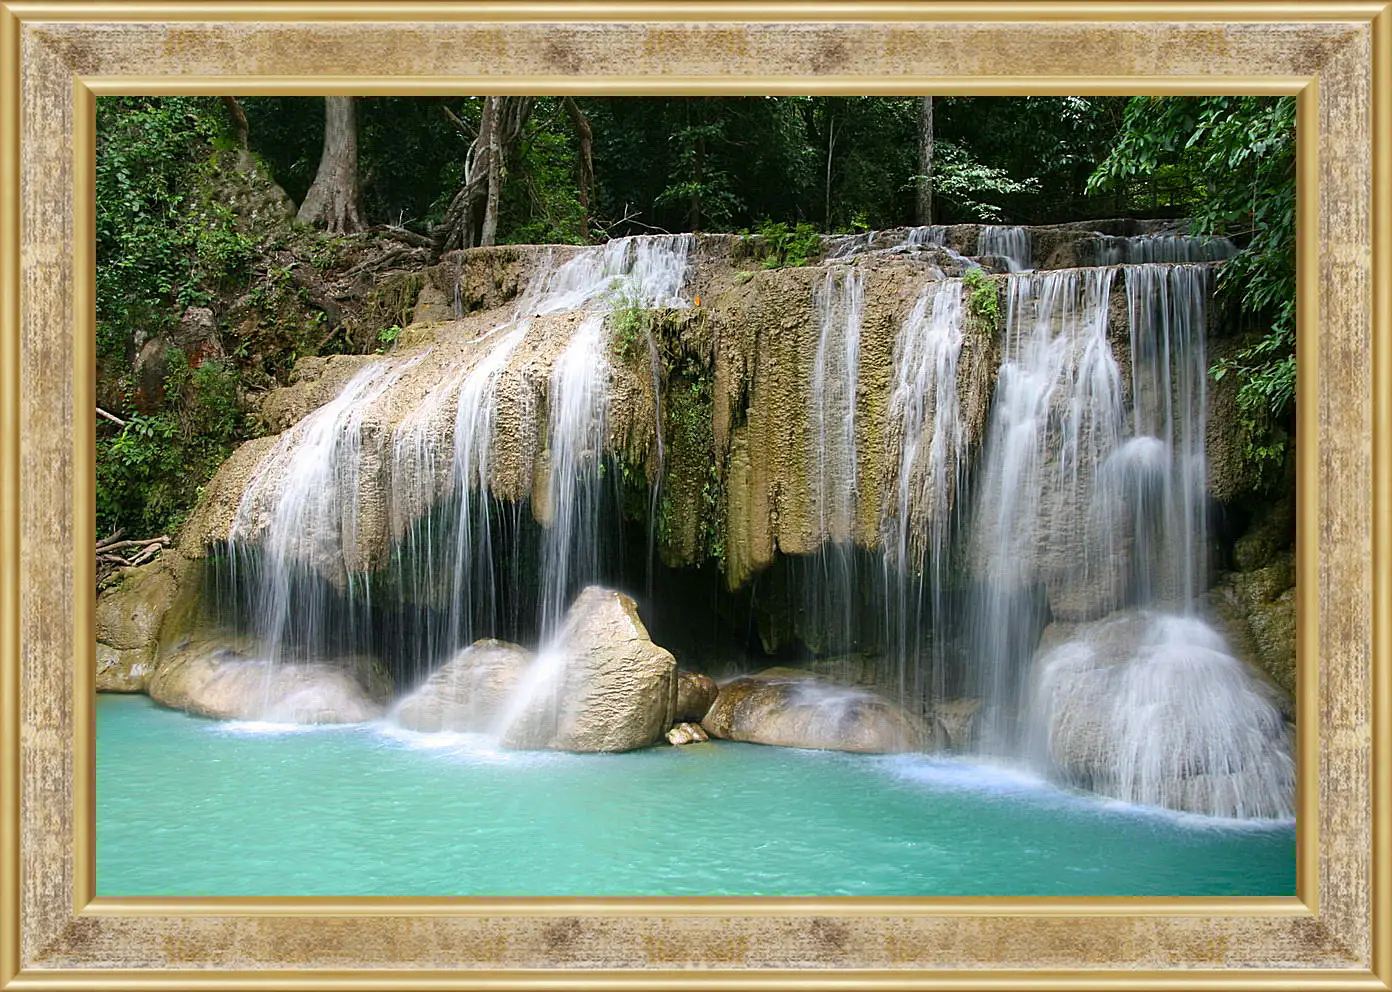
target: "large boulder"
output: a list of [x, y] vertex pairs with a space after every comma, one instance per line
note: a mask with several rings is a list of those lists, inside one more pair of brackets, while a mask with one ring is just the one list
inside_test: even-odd
[[517, 645], [494, 639], [482, 639], [465, 648], [435, 672], [418, 688], [399, 703], [395, 712], [396, 721], [406, 729], [429, 732], [442, 731], [483, 733], [494, 730], [511, 694], [534, 659], [534, 654]]
[[380, 716], [391, 690], [390, 678], [377, 662], [359, 658], [342, 663], [275, 664], [249, 655], [245, 646], [215, 641], [194, 641], [163, 657], [148, 683], [147, 692], [156, 702], [198, 715], [219, 719], [260, 720], [279, 723], [323, 724], [364, 722]]
[[116, 584], [103, 591], [98, 597], [96, 608], [96, 641], [120, 651], [148, 648], [156, 642], [165, 613], [172, 603], [178, 587], [177, 579], [164, 560], [157, 560], [149, 564], [124, 570]]
[[1294, 770], [1290, 729], [1282, 712], [1288, 708], [1280, 690], [1232, 655], [1222, 635], [1196, 617], [1121, 611], [1103, 620], [1047, 635], [1034, 663], [1033, 699], [1028, 709], [1031, 743], [1068, 783], [1127, 801], [1225, 817], [1287, 817], [1293, 813]]
[[703, 719], [718, 695], [718, 686], [709, 676], [685, 671], [678, 671], [677, 675], [678, 681], [676, 711], [674, 717], [674, 722], [698, 722]]
[[501, 721], [503, 746], [516, 749], [550, 749], [583, 752], [625, 751], [654, 744], [672, 726], [677, 706], [677, 670], [674, 655], [652, 642], [631, 597], [601, 587], [587, 587], [572, 605], [558, 639], [539, 653], [511, 698]]
[[143, 692], [155, 666], [161, 629], [184, 584], [193, 580], [188, 564], [176, 551], [166, 548], [156, 560], [145, 565], [122, 570], [116, 582], [99, 592], [96, 607], [96, 689], [100, 692]]
[[930, 737], [927, 728], [916, 716], [870, 691], [822, 682], [810, 673], [794, 669], [776, 668], [721, 684], [718, 697], [701, 724], [711, 736], [730, 740], [792, 747], [874, 753], [893, 753], [925, 749]]

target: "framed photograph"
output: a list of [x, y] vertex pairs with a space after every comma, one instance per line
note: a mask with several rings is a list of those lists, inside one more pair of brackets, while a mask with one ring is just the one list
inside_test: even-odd
[[0, 986], [6, 989], [1077, 988], [1359, 988], [1392, 987], [1392, 682], [1387, 541], [1392, 525], [1392, 4], [1374, 3], [89, 3], [0, 2], [0, 636], [3, 779], [0, 783]]

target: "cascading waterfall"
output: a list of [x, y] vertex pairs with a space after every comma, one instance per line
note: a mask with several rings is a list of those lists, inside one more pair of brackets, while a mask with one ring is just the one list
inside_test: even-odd
[[1009, 271], [1013, 273], [1022, 272], [1031, 268], [1031, 241], [1029, 233], [1025, 228], [1013, 226], [983, 226], [980, 231], [977, 255], [981, 256], [992, 255], [1006, 259]]
[[1119, 480], [1127, 487], [1134, 510], [1135, 560], [1145, 566], [1137, 570], [1135, 597], [1141, 604], [1164, 600], [1184, 611], [1206, 586], [1208, 544], [1205, 508], [1206, 472], [1205, 438], [1207, 365], [1204, 346], [1210, 278], [1209, 268], [1199, 265], [1135, 265], [1124, 268], [1132, 363], [1132, 439], [1115, 453], [1123, 468]]
[[[262, 461], [240, 500], [229, 536], [229, 555], [235, 588], [243, 561], [252, 585], [251, 603], [244, 613], [251, 617], [261, 656], [270, 663], [307, 661], [321, 657], [328, 645], [340, 646], [370, 618], [370, 585], [355, 570], [360, 508], [357, 499], [344, 497], [360, 491], [363, 477], [380, 465], [383, 443], [380, 431], [367, 429], [367, 419], [377, 401], [419, 358], [405, 362], [383, 361], [370, 364], [352, 377], [334, 400], [310, 414], [282, 437], [274, 450]], [[341, 584], [349, 612], [344, 629], [337, 629], [323, 575]], [[248, 554], [252, 543], [259, 544], [259, 554]], [[362, 605], [362, 616], [353, 616], [353, 607]]]
[[599, 477], [604, 445], [607, 368], [604, 353], [604, 317], [615, 305], [688, 306], [681, 294], [694, 237], [646, 235], [579, 250], [558, 266], [548, 254], [507, 322], [469, 343], [460, 361], [390, 429], [385, 411], [392, 389], [425, 355], [405, 361], [385, 358], [362, 369], [332, 399], [288, 431], [259, 466], [241, 499], [229, 539], [233, 585], [250, 599], [238, 611], [252, 619], [263, 656], [273, 663], [324, 660], [371, 651], [374, 642], [371, 576], [381, 563], [364, 560], [359, 518], [364, 492], [379, 492], [395, 548], [391, 573], [399, 599], [430, 606], [411, 621], [411, 669], [418, 677], [498, 624], [500, 610], [494, 539], [499, 509], [490, 494], [491, 455], [499, 385], [539, 317], [580, 313], [571, 336], [552, 366], [548, 404], [549, 482], [538, 516], [544, 520], [540, 553], [545, 573], [538, 618], [543, 637], [555, 634], [570, 590], [597, 574]]
[[817, 649], [844, 652], [854, 646], [856, 586], [855, 539], [859, 493], [857, 474], [856, 427], [861, 322], [864, 308], [864, 275], [853, 266], [830, 267], [814, 295], [819, 332], [810, 379], [809, 402], [809, 494], [817, 524], [820, 549], [813, 564], [814, 573], [808, 585], [808, 608]]
[[1096, 235], [1090, 242], [1094, 265], [1164, 263], [1187, 263], [1225, 260], [1235, 256], [1237, 249], [1228, 239], [1219, 237], [1183, 235], [1143, 235], [1127, 237]]
[[[983, 438], [978, 412], [964, 413], [959, 374], [970, 323], [962, 280], [927, 277], [895, 338], [883, 437], [886, 485], [879, 508], [880, 578], [865, 583], [863, 480], [861, 354], [867, 260], [834, 262], [812, 289], [817, 334], [807, 379], [806, 492], [817, 553], [802, 558], [803, 644], [816, 655], [871, 654], [880, 635], [903, 703], [925, 712], [943, 701], [981, 699], [977, 749], [992, 756], [1035, 763], [1066, 781], [1128, 800], [1240, 816], [1287, 816], [1293, 771], [1282, 713], [1193, 610], [1209, 584], [1205, 445], [1207, 301], [1216, 260], [1232, 250], [1228, 242], [1170, 237], [1095, 240], [1127, 264], [1031, 273], [1027, 230], [983, 226], [977, 251], [1008, 259], [998, 375]], [[602, 575], [601, 508], [610, 411], [607, 317], [619, 307], [680, 307], [694, 237], [623, 238], [599, 247], [548, 251], [508, 321], [451, 350], [436, 383], [413, 382], [409, 371], [425, 357], [371, 361], [330, 401], [287, 431], [245, 488], [230, 535], [232, 569], [241, 574], [262, 657], [273, 664], [369, 654], [396, 631], [374, 628], [373, 583], [391, 583], [397, 601], [424, 606], [398, 623], [409, 629], [410, 671], [419, 679], [480, 637], [498, 634], [505, 609], [534, 599], [539, 656], [496, 722], [499, 735], [558, 695], [567, 664], [557, 646], [571, 596]], [[535, 591], [503, 590], [526, 569], [502, 558], [523, 539], [522, 504], [505, 504], [492, 494], [499, 397], [514, 403], [534, 392], [540, 408], [531, 514], [538, 522]], [[661, 355], [650, 334], [658, 476], [649, 495], [649, 584], [663, 463]], [[946, 228], [915, 228], [905, 244], [943, 246]], [[883, 626], [865, 623], [861, 600], [883, 594]], [[1049, 620], [1078, 625], [1039, 644]], [[394, 553], [383, 563], [372, 548], [389, 541]], [[1113, 323], [1125, 312], [1129, 342]], [[1126, 301], [1112, 288], [1120, 272]]]
[[1116, 615], [1047, 652], [1038, 660], [1030, 709], [1035, 755], [1061, 769], [1065, 779], [1125, 800], [1237, 817], [1289, 817], [1293, 811], [1294, 768], [1288, 731], [1276, 698], [1235, 659], [1221, 636], [1193, 614], [1195, 597], [1207, 588], [1208, 545], [1205, 521], [1206, 307], [1211, 272], [1206, 266], [1141, 264], [1125, 267], [1133, 385], [1131, 437], [1115, 449], [1099, 474], [1098, 498], [1128, 507], [1132, 551], [1131, 600], [1144, 609]]
[[[981, 751], [1024, 758], [1069, 782], [1129, 801], [1228, 816], [1285, 817], [1292, 809], [1293, 772], [1288, 731], [1275, 697], [1233, 657], [1220, 635], [1192, 614], [1195, 597], [1208, 587], [1205, 511], [1206, 305], [1211, 273], [1206, 266], [1149, 264], [1125, 268], [1131, 362], [1129, 410], [1108, 329], [1113, 267], [1010, 277], [1004, 347], [971, 531], [976, 582], [969, 619], [970, 650], [982, 699]], [[1081, 624], [1075, 633], [1035, 651], [1047, 614]]]
[[555, 633], [559, 628], [573, 582], [591, 581], [598, 574], [599, 484], [605, 434], [607, 399], [607, 370], [603, 343], [605, 312], [597, 311], [584, 315], [567, 347], [553, 367], [549, 397], [549, 468], [542, 563], [543, 592], [540, 617], [543, 639]]
[[1003, 352], [986, 443], [984, 473], [972, 520], [977, 588], [969, 624], [977, 694], [983, 701], [981, 736], [984, 750], [1011, 755], [1018, 745], [1014, 721], [1019, 708], [1022, 677], [1044, 621], [1037, 586], [1044, 572], [1087, 571], [1108, 567], [1113, 549], [1110, 533], [1091, 533], [1084, 495], [1100, 456], [1115, 446], [1123, 418], [1120, 374], [1107, 339], [1107, 311], [1114, 269], [1085, 269], [1016, 276], [1009, 279]]
[[[924, 685], [924, 666], [931, 671], [931, 699], [938, 700], [948, 696], [943, 638], [938, 625], [947, 614], [945, 599], [953, 515], [959, 505], [966, 472], [966, 438], [958, 394], [957, 369], [964, 338], [961, 280], [927, 282], [901, 328], [894, 355], [895, 378], [890, 398], [886, 435], [898, 447], [895, 485], [885, 493], [880, 540], [883, 547], [889, 648], [897, 670], [901, 703], [923, 699], [930, 687]], [[926, 636], [931, 623], [933, 636]]]

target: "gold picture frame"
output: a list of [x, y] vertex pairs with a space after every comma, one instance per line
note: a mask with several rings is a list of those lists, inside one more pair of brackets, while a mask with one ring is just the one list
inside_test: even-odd
[[[0, 2], [0, 14], [0, 574], [3, 738], [0, 742], [0, 987], [7, 989], [424, 989], [1392, 988], [1392, 597], [1392, 3], [824, 2], [183, 2]], [[99, 899], [94, 897], [94, 595], [93, 590], [94, 96], [114, 93], [429, 93], [1265, 93], [1297, 96], [1299, 141], [1298, 790], [1297, 897], [1264, 899]]]

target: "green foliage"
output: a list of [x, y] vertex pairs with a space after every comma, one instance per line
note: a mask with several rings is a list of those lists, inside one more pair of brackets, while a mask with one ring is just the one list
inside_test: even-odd
[[216, 145], [224, 138], [227, 125], [219, 102], [204, 98], [103, 97], [97, 101], [96, 204], [97, 263], [96, 294], [98, 358], [106, 362], [129, 362], [138, 334], [147, 337], [174, 326], [180, 308], [206, 302], [221, 284], [243, 274], [252, 254], [253, 242], [235, 230], [231, 210], [216, 200], [207, 180], [215, 166]]
[[[319, 353], [319, 343], [324, 337], [325, 314], [311, 304], [307, 290], [295, 283], [294, 272], [297, 263], [292, 261], [286, 264], [270, 263], [246, 295], [249, 312], [248, 320], [237, 330], [234, 354], [248, 380], [259, 387], [269, 387], [285, 379], [299, 358]], [[365, 350], [371, 343], [358, 346]]]
[[1277, 479], [1288, 450], [1295, 384], [1295, 100], [1257, 97], [1135, 98], [1128, 103], [1123, 129], [1114, 150], [1091, 177], [1090, 188], [1128, 188], [1134, 183], [1164, 175], [1179, 186], [1195, 233], [1226, 236], [1244, 246], [1237, 256], [1225, 264], [1219, 279], [1219, 292], [1235, 301], [1250, 325], [1264, 329], [1255, 343], [1211, 368], [1215, 380], [1233, 374], [1239, 383], [1237, 397], [1246, 455], [1271, 480]]
[[170, 349], [166, 356], [170, 370], [165, 382], [166, 408], [154, 414], [133, 414], [116, 436], [97, 438], [97, 532], [102, 535], [122, 526], [131, 534], [153, 534], [175, 530], [182, 522], [202, 486], [245, 434], [245, 421], [239, 397], [239, 380], [235, 369], [223, 361], [210, 361], [191, 368], [182, 350]]
[[397, 340], [402, 330], [399, 325], [393, 325], [379, 331], [377, 335], [377, 340], [379, 344], [376, 353], [381, 354], [386, 352]]
[[[986, 222], [999, 222], [1002, 218], [1001, 197], [1033, 193], [1040, 189], [1039, 181], [1032, 177], [1017, 180], [1009, 176], [1004, 170], [981, 163], [965, 148], [953, 143], [939, 142], [935, 145], [933, 180], [935, 197], [950, 202], [971, 219]], [[913, 175], [909, 185], [916, 183], [921, 177]]]
[[499, 239], [506, 243], [587, 243], [590, 232], [584, 229], [584, 215], [577, 184], [579, 156], [569, 119], [559, 98], [541, 98], [538, 103], [508, 171], [500, 214], [503, 231]]
[[992, 335], [1000, 330], [1002, 318], [997, 287], [995, 282], [986, 276], [984, 270], [979, 267], [972, 267], [963, 276], [963, 285], [967, 292], [966, 302], [969, 316], [977, 327]]
[[822, 246], [821, 238], [811, 224], [800, 224], [790, 230], [786, 223], [766, 221], [760, 225], [758, 233], [763, 239], [767, 254], [762, 265], [767, 269], [803, 266], [815, 261], [820, 257]]
[[641, 299], [620, 290], [610, 297], [611, 310], [606, 319], [612, 335], [613, 349], [621, 361], [627, 362], [639, 355], [652, 329], [653, 314], [643, 306]]

